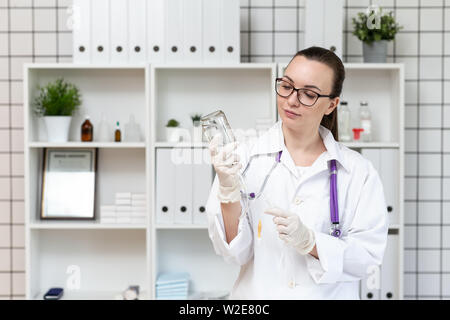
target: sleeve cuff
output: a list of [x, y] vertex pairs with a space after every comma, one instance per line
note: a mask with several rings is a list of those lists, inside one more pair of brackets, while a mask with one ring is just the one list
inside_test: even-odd
[[317, 284], [332, 283], [336, 283], [343, 273], [343, 263], [344, 259], [345, 243], [341, 240], [330, 235], [314, 231], [316, 242], [316, 247], [319, 259], [317, 259], [310, 255], [306, 255], [308, 271], [313, 279]]
[[231, 254], [235, 251], [236, 251], [236, 247], [239, 247], [239, 243], [240, 243], [244, 233], [247, 232], [245, 225], [247, 225], [245, 219], [240, 220], [238, 227], [238, 232], [234, 239], [229, 243], [227, 243], [226, 238], [224, 225], [222, 216], [220, 215], [216, 215], [215, 220], [215, 225], [219, 236], [223, 243], [224, 248]]
[[214, 231], [210, 234], [214, 244], [226, 261], [231, 263], [234, 262], [240, 265], [244, 264], [248, 261], [249, 250], [252, 244], [253, 235], [247, 218], [245, 217], [239, 221], [238, 232], [235, 238], [229, 243], [227, 243], [222, 215], [218, 214], [214, 216], [213, 227]]

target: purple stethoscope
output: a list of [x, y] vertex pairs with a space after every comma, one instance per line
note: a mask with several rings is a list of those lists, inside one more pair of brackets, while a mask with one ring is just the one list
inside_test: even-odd
[[[331, 160], [330, 163], [330, 218], [332, 225], [330, 231], [330, 235], [339, 238], [341, 233], [339, 222], [338, 202], [337, 191], [337, 171], [336, 160]], [[255, 193], [256, 192], [245, 193], [241, 191], [241, 195], [245, 198], [249, 200], [254, 200], [260, 197], [266, 185], [269, 178], [273, 171], [280, 162], [282, 153], [282, 151], [279, 151], [276, 156], [274, 165], [271, 168], [268, 174], [267, 174], [259, 191]], [[244, 177], [253, 159], [251, 158], [244, 169], [242, 173], [242, 177]]]

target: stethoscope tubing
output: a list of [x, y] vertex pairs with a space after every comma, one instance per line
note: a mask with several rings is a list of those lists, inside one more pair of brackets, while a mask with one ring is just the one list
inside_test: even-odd
[[[339, 218], [338, 202], [337, 189], [337, 169], [336, 160], [332, 159], [330, 163], [330, 218], [332, 226], [331, 225], [330, 234], [333, 236], [339, 238], [341, 234]], [[275, 161], [269, 172], [266, 176], [260, 188], [256, 193], [254, 192], [247, 193], [241, 192], [242, 197], [246, 200], [253, 200], [258, 199], [261, 195], [265, 188], [269, 178], [274, 170], [281, 160], [282, 151], [279, 151], [276, 156]], [[243, 179], [254, 157], [252, 157], [248, 162], [241, 175]]]

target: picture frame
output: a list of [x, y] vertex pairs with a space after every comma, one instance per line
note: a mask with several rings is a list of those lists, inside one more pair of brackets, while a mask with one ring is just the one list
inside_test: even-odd
[[44, 153], [43, 173], [42, 177], [41, 208], [40, 218], [43, 220], [95, 220], [95, 202], [97, 159], [97, 150], [94, 148], [79, 148], [75, 149], [53, 148], [45, 148]]

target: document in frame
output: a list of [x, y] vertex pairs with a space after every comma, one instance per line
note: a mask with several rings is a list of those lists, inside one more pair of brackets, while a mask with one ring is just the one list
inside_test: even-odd
[[94, 219], [95, 179], [96, 163], [96, 149], [72, 149], [68, 150], [56, 149], [47, 149], [44, 160], [45, 162], [43, 180], [41, 219]]

